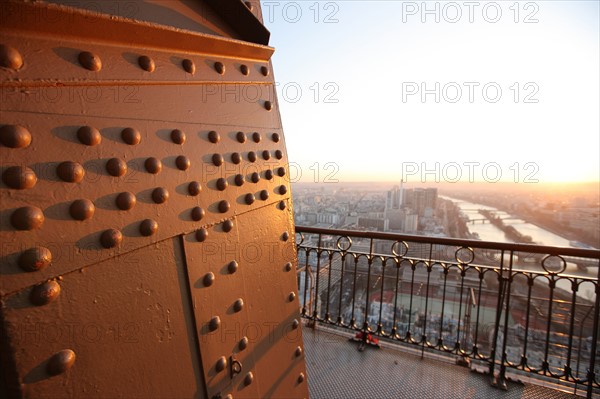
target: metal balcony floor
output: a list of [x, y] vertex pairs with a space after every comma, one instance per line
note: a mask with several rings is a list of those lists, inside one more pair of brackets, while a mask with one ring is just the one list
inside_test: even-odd
[[578, 396], [538, 385], [509, 382], [507, 391], [491, 387], [489, 376], [470, 371], [468, 368], [458, 366], [444, 361], [417, 356], [391, 344], [384, 343], [380, 349], [368, 347], [362, 352], [357, 351], [357, 343], [349, 342], [348, 336], [319, 327], [315, 330], [305, 326], [303, 332], [310, 396], [314, 399], [351, 398], [406, 398], [410, 399], [459, 398], [546, 399], [578, 398]]

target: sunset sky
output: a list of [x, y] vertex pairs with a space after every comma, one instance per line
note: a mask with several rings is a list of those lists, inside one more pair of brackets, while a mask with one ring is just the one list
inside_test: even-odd
[[324, 180], [357, 181], [436, 181], [514, 181], [519, 182], [600, 181], [600, 62], [599, 1], [475, 2], [449, 2], [357, 1], [311, 2], [262, 1], [264, 21], [271, 32], [271, 45], [277, 48], [273, 60], [277, 90], [290, 160], [302, 181]]

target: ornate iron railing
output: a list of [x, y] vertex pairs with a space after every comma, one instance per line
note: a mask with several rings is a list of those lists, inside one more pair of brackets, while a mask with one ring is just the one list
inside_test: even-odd
[[584, 389], [588, 398], [600, 393], [599, 377], [600, 251], [593, 250], [382, 233], [323, 229], [296, 226], [296, 240], [298, 255], [298, 282], [303, 316], [315, 323], [323, 323], [359, 332], [361, 337], [373, 336], [418, 347], [422, 355], [427, 351], [440, 352], [476, 366], [483, 366], [492, 378], [492, 384], [506, 389], [507, 373], [523, 374], [569, 387], [575, 391]]

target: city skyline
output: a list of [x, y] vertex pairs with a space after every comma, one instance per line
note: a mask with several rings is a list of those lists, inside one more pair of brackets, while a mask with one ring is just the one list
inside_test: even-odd
[[[328, 178], [340, 181], [398, 181], [415, 165], [424, 170], [439, 170], [440, 180], [534, 183], [600, 181], [599, 69], [599, 2], [574, 1], [512, 3], [479, 2], [471, 9], [462, 3], [448, 2], [263, 2], [263, 18], [271, 33], [271, 44], [276, 50], [272, 60], [277, 72], [276, 87], [290, 160], [302, 173], [298, 181], [313, 181], [318, 172], [318, 182]], [[420, 176], [410, 175], [404, 181], [421, 181]], [[435, 182], [431, 172], [426, 183]]]

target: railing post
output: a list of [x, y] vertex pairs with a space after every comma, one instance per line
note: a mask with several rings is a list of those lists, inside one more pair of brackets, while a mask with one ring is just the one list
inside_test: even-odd
[[365, 306], [363, 326], [362, 330], [363, 332], [363, 341], [367, 342], [367, 337], [370, 331], [368, 320], [369, 312], [369, 308], [370, 300], [369, 302], [370, 288], [371, 275], [373, 256], [373, 240], [371, 237], [370, 242], [368, 261], [368, 265], [367, 278], [366, 291]]
[[592, 399], [593, 390], [594, 386], [595, 374], [595, 368], [596, 360], [598, 335], [600, 314], [600, 263], [598, 266], [598, 277], [596, 281], [595, 294], [596, 294], [595, 303], [594, 320], [593, 335], [590, 359], [590, 367], [588, 371], [588, 380], [587, 399]]
[[499, 376], [498, 381], [499, 387], [504, 390], [508, 389], [507, 388], [505, 373], [506, 371], [506, 364], [508, 360], [506, 356], [506, 350], [508, 338], [508, 326], [510, 307], [510, 303], [513, 263], [514, 253], [512, 250], [510, 253], [508, 276], [506, 279], [505, 288], [506, 303], [505, 306], [505, 316], [503, 337], [502, 352]]
[[491, 378], [491, 386], [497, 386], [497, 381], [494, 374], [495, 373], [496, 353], [497, 342], [503, 303], [504, 280], [503, 272], [504, 258], [504, 250], [502, 250], [501, 255], [499, 272], [498, 277], [498, 299], [497, 304], [493, 338], [493, 342], [491, 348], [490, 370], [489, 371]]
[[319, 302], [319, 283], [320, 277], [319, 279], [320, 270], [322, 241], [322, 234], [319, 234], [318, 242], [317, 255], [317, 266], [316, 275], [315, 290], [314, 297], [313, 318], [316, 327], [316, 322], [318, 318], [318, 313], [317, 309]]

